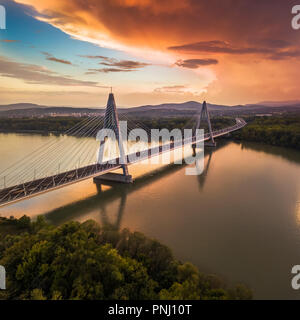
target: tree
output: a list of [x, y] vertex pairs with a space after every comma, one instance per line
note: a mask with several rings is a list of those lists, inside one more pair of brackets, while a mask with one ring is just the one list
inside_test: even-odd
[[[23, 217], [19, 220], [6, 220], [0, 224], [0, 231], [5, 223], [17, 226], [15, 231], [0, 240], [0, 264], [5, 266], [7, 271], [7, 290], [0, 297], [4, 299], [36, 299], [40, 300], [49, 299], [112, 299], [121, 300], [156, 299], [242, 299], [251, 297], [250, 290], [241, 285], [229, 290], [218, 277], [201, 274], [197, 268], [189, 263], [182, 264], [175, 260], [169, 248], [155, 240], [149, 239], [140, 233], [132, 233], [128, 230], [119, 231], [103, 229], [92, 220], [81, 224], [77, 222], [69, 222], [59, 227], [48, 225], [42, 217], [33, 222]], [[19, 234], [19, 224], [25, 229]]]

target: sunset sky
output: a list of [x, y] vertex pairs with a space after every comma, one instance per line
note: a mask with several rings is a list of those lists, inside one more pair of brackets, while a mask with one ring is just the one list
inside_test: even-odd
[[300, 32], [291, 28], [292, 8], [299, 0], [130, 0], [0, 0], [7, 10], [7, 30], [0, 30], [0, 104], [27, 102], [45, 105], [96, 107], [105, 105], [110, 86], [112, 86], [119, 106], [132, 106], [205, 99], [212, 103], [231, 105], [253, 103], [264, 101], [283, 101], [300, 99], [299, 81], [300, 75]]

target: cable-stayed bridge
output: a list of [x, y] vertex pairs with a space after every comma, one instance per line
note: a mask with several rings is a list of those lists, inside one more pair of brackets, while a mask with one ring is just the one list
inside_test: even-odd
[[[196, 115], [195, 123], [193, 129], [200, 128], [201, 121], [205, 119], [208, 125], [208, 132], [203, 136], [193, 135], [187, 138], [183, 138], [180, 142], [172, 140], [165, 144], [159, 144], [154, 147], [147, 146], [142, 151], [127, 154], [122, 143], [118, 143], [118, 156], [108, 155], [110, 161], [106, 163], [97, 161], [97, 151], [99, 144], [93, 137], [103, 128], [112, 130], [115, 134], [116, 140], [119, 141], [121, 134], [119, 120], [127, 120], [127, 131], [141, 127], [149, 136], [152, 131], [139, 121], [133, 121], [124, 114], [119, 119], [113, 93], [110, 93], [104, 116], [95, 116], [85, 119], [67, 131], [55, 141], [51, 141], [41, 146], [27, 156], [10, 166], [0, 173], [0, 182], [2, 179], [2, 187], [0, 191], [0, 207], [31, 197], [76, 183], [90, 178], [103, 179], [106, 175], [108, 180], [128, 183], [133, 181], [128, 171], [128, 166], [137, 162], [146, 160], [188, 145], [195, 147], [198, 142], [209, 141], [211, 146], [215, 145], [214, 139], [240, 129], [246, 125], [245, 120], [237, 118], [235, 125], [219, 130], [213, 131], [207, 106], [205, 101], [200, 113]], [[106, 138], [100, 142], [100, 150], [104, 150], [104, 144], [108, 145], [108, 151], [116, 151], [116, 146], [110, 145]], [[111, 170], [123, 169], [123, 175], [111, 175]], [[54, 167], [56, 172], [52, 171]]]

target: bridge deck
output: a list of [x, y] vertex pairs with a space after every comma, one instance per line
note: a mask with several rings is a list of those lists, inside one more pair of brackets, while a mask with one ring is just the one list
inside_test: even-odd
[[[28, 198], [63, 187], [90, 178], [121, 168], [120, 159], [118, 158], [113, 161], [115, 163], [99, 164], [94, 164], [77, 169], [72, 170], [55, 175], [31, 181], [21, 184], [0, 190], [0, 206], [6, 205]], [[205, 134], [202, 140], [196, 140], [196, 137], [183, 140], [179, 143], [173, 142], [139, 152], [138, 155], [134, 154], [127, 155], [127, 163], [128, 165], [154, 157], [166, 152], [181, 148], [185, 145], [188, 145], [211, 139], [210, 138], [209, 134]], [[213, 138], [218, 137], [240, 129], [246, 125], [246, 122], [242, 119], [236, 119], [236, 123], [234, 126], [219, 130], [213, 132]]]

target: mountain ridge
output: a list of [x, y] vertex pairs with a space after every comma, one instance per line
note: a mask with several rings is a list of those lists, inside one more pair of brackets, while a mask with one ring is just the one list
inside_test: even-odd
[[[105, 110], [105, 107], [89, 108], [84, 107], [56, 106], [47, 106], [29, 103], [16, 103], [18, 104], [0, 105], [0, 117], [30, 117], [53, 116], [79, 116], [93, 114], [103, 114]], [[201, 110], [202, 103], [195, 101], [189, 101], [182, 103], [167, 103], [156, 105], [146, 105], [128, 108], [119, 106], [118, 111], [121, 115], [125, 113], [133, 116], [144, 117], [155, 117], [160, 116], [165, 117], [172, 116], [189, 116]], [[209, 110], [214, 115], [225, 115], [248, 114], [262, 114], [286, 112], [300, 112], [300, 103], [298, 104], [267, 106], [258, 104], [229, 106], [213, 104], [208, 103]]]

